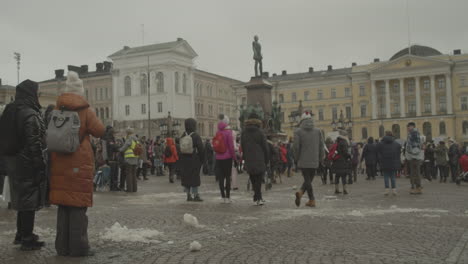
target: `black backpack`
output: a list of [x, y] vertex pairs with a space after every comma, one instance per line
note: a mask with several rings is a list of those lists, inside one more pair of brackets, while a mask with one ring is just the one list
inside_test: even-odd
[[171, 148], [168, 144], [165, 148], [164, 155], [167, 159], [168, 158], [172, 156], [172, 153]]
[[16, 107], [11, 103], [6, 106], [0, 118], [0, 156], [11, 156], [16, 154], [19, 150], [18, 135], [16, 125]]

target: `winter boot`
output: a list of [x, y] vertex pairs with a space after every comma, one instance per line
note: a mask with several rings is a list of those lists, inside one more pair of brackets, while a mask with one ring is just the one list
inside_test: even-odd
[[345, 183], [344, 185], [343, 183], [343, 194], [346, 195], [348, 194], [346, 187]]
[[192, 201], [195, 199], [193, 199], [191, 194], [188, 192], [187, 195], [187, 201]]
[[310, 207], [315, 207], [316, 206], [315, 201], [316, 200], [309, 200], [305, 205], [305, 206]]
[[15, 238], [13, 242], [14, 245], [18, 245], [21, 244], [22, 240], [22, 236], [21, 235], [17, 233], [15, 236]]
[[390, 193], [388, 188], [386, 188], [384, 194], [386, 196], [390, 195], [388, 194]]
[[300, 205], [301, 199], [304, 193], [305, 192], [301, 190], [297, 192], [296, 191], [295, 197], [296, 195], [295, 203], [298, 208]]
[[29, 237], [25, 238], [22, 240], [20, 250], [23, 251], [27, 251], [38, 250], [45, 246], [45, 242], [41, 241], [38, 240], [38, 236], [32, 235]]
[[335, 194], [341, 194], [340, 190], [339, 189], [339, 184], [335, 184]]
[[200, 198], [199, 194], [196, 194], [193, 200], [195, 202], [203, 202], [203, 199]]

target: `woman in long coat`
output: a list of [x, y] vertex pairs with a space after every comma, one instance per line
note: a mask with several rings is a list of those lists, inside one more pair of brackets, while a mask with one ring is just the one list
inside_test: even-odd
[[194, 152], [191, 154], [181, 154], [179, 162], [180, 166], [181, 174], [181, 184], [185, 189], [186, 194], [187, 192], [187, 201], [194, 201], [199, 202], [203, 201], [200, 197], [198, 192], [198, 188], [201, 184], [200, 176], [200, 172], [205, 156], [203, 142], [201, 138], [196, 131], [197, 124], [195, 119], [191, 118], [185, 120], [185, 131], [182, 137], [189, 135], [192, 137], [193, 147]]
[[87, 230], [88, 226], [88, 219], [86, 213], [88, 207], [92, 207], [93, 203], [93, 190], [94, 162], [93, 152], [90, 141], [90, 135], [97, 137], [101, 137], [105, 134], [105, 129], [103, 125], [89, 105], [83, 95], [84, 94], [83, 83], [75, 72], [69, 72], [67, 78], [65, 92], [61, 94], [57, 100], [57, 109], [64, 107], [69, 110], [77, 111], [80, 119], [81, 125], [79, 131], [81, 142], [77, 151], [71, 154], [51, 153], [50, 202], [52, 204], [58, 205], [57, 226], [57, 231], [55, 245], [57, 254], [61, 256], [83, 256], [94, 255], [89, 249]]

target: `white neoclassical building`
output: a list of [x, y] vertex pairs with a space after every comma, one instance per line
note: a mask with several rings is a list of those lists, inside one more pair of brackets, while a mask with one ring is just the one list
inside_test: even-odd
[[[161, 124], [166, 124], [169, 111], [175, 123], [189, 117], [195, 117], [194, 99], [194, 59], [198, 55], [186, 41], [180, 38], [176, 41], [131, 48], [127, 46], [109, 56], [113, 63], [112, 81], [113, 85], [113, 106], [114, 126], [121, 130], [127, 127], [133, 127], [137, 133], [147, 135], [148, 125], [151, 124], [151, 132], [153, 136], [160, 133]], [[183, 130], [183, 124], [178, 129]], [[148, 88], [148, 78], [149, 80], [149, 91]]]

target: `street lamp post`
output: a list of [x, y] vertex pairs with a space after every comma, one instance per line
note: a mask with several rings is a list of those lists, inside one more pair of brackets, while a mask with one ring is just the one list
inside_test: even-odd
[[19, 84], [19, 81], [20, 77], [19, 79], [20, 75], [19, 77], [20, 68], [21, 54], [17, 52], [14, 52], [14, 57], [17, 63], [17, 84]]
[[168, 112], [168, 116], [164, 122], [160, 124], [161, 135], [164, 137], [174, 137], [178, 135], [178, 131], [180, 128], [180, 122], [177, 120], [173, 120], [173, 119], [170, 112]]
[[[340, 110], [340, 114], [339, 119], [335, 121], [334, 117], [331, 124], [331, 125], [334, 131], [341, 130], [345, 130], [349, 132], [351, 131], [353, 124], [351, 118], [345, 119], [342, 110]], [[351, 134], [350, 132], [349, 134]]]

